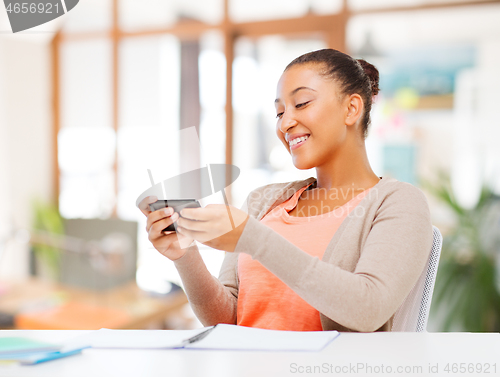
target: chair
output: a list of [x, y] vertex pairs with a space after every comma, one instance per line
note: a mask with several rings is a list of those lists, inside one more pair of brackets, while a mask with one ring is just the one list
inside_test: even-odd
[[442, 242], [442, 236], [438, 228], [433, 225], [433, 242], [428, 261], [424, 270], [419, 279], [405, 300], [395, 314], [391, 331], [398, 332], [424, 332], [426, 329], [435, 282], [441, 252]]

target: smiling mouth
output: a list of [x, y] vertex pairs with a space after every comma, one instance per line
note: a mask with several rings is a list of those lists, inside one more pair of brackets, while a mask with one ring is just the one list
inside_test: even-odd
[[290, 144], [289, 145], [290, 149], [295, 149], [299, 147], [307, 141], [309, 137], [309, 135], [308, 135], [294, 139], [288, 143]]

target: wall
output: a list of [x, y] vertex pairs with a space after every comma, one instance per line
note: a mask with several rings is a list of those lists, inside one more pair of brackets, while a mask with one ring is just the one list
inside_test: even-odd
[[[0, 234], [5, 234], [10, 227], [29, 228], [31, 221], [31, 200], [37, 197], [48, 201], [52, 197], [53, 187], [52, 136], [51, 93], [50, 36], [46, 32], [27, 36], [4, 34], [0, 36]], [[0, 278], [12, 277], [20, 278], [28, 274], [28, 250], [26, 245], [18, 242], [9, 242], [8, 247], [0, 258]]]

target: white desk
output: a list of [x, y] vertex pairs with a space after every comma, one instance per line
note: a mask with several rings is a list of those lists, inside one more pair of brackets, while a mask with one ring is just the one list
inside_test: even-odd
[[[144, 350], [109, 350], [87, 349], [82, 354], [33, 366], [0, 366], [0, 376], [5, 377], [37, 376], [56, 377], [74, 377], [118, 376], [122, 377], [189, 376], [215, 377], [308, 376], [314, 375], [329, 376], [389, 376], [500, 376], [500, 334], [496, 333], [343, 333], [320, 353], [280, 353], [179, 350], [148, 351]], [[0, 336], [24, 336], [52, 342], [60, 342], [85, 333], [88, 331], [2, 330]], [[484, 368], [482, 373], [460, 373], [460, 363], [467, 368], [472, 363], [476, 369], [478, 362]], [[429, 373], [429, 365], [435, 370], [439, 368], [438, 373]], [[490, 373], [483, 373], [488, 363]], [[372, 373], [367, 373], [367, 367], [372, 367]], [[449, 374], [444, 370], [448, 364]], [[493, 366], [496, 362], [496, 374]], [[457, 373], [452, 373], [455, 366]], [[389, 374], [388, 367], [392, 368]]]

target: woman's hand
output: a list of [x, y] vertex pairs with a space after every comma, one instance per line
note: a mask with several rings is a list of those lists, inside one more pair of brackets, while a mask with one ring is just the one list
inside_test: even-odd
[[147, 216], [147, 223], [146, 230], [148, 233], [148, 237], [157, 251], [173, 261], [182, 257], [187, 251], [189, 246], [193, 245], [194, 239], [185, 235], [179, 234], [175, 232], [163, 232], [164, 229], [175, 222], [179, 217], [179, 213], [174, 213], [171, 207], [164, 208], [153, 212], [149, 210], [149, 204], [156, 202], [158, 198], [149, 196], [140, 202], [139, 207], [142, 213]]
[[181, 216], [177, 222], [177, 232], [184, 236], [198, 241], [213, 248], [233, 252], [246, 224], [248, 217], [247, 213], [232, 206], [228, 206], [221, 204], [210, 204], [203, 208], [185, 208], [180, 211]]

